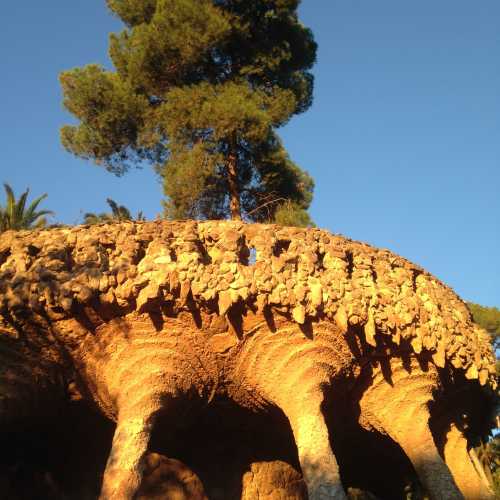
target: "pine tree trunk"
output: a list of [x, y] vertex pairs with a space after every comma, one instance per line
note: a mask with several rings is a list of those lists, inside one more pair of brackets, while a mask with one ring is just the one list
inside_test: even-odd
[[230, 211], [232, 220], [241, 220], [241, 209], [239, 193], [238, 185], [237, 180], [237, 158], [235, 153], [231, 152], [229, 156], [228, 163], [228, 178], [230, 197]]

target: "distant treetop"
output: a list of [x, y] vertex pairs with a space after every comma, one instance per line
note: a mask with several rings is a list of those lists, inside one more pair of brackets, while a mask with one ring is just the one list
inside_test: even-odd
[[487, 331], [491, 336], [495, 347], [499, 347], [498, 345], [500, 337], [500, 310], [495, 307], [487, 307], [472, 303], [467, 303], [472, 313], [474, 321]]
[[490, 333], [496, 335], [500, 335], [500, 310], [495, 307], [489, 307], [483, 306], [473, 303], [468, 303], [469, 308], [470, 308], [473, 315], [474, 321], [477, 323]]

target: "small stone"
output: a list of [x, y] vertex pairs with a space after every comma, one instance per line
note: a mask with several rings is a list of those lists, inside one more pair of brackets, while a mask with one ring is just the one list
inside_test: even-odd
[[305, 287], [299, 284], [299, 285], [296, 286], [294, 290], [297, 301], [302, 301], [304, 300], [306, 295], [306, 291]]
[[67, 312], [71, 311], [73, 304], [73, 299], [69, 297], [65, 297], [61, 299], [60, 299], [59, 303], [62, 308], [65, 312]]
[[223, 333], [219, 334], [216, 334], [209, 338], [209, 344], [211, 348], [214, 352], [222, 354], [226, 352], [236, 345], [237, 345], [238, 341], [238, 337], [231, 333]]
[[321, 285], [319, 281], [317, 281], [309, 284], [310, 288], [311, 305], [315, 308], [319, 307], [322, 303], [323, 299], [323, 294]]
[[375, 336], [376, 334], [376, 327], [375, 322], [373, 316], [374, 315], [370, 312], [368, 317], [368, 321], [366, 323], [364, 327], [365, 337], [368, 344], [374, 347], [376, 347], [377, 344]]
[[439, 368], [443, 368], [445, 367], [446, 359], [444, 345], [440, 343], [437, 350], [432, 356], [434, 362]]
[[117, 283], [120, 285], [127, 279], [127, 276], [126, 271], [122, 270], [119, 270], [116, 276]]
[[489, 376], [488, 370], [486, 369], [482, 369], [479, 373], [479, 379], [480, 385], [484, 385], [487, 383]]
[[414, 337], [411, 341], [411, 345], [413, 349], [416, 354], [420, 354], [422, 351], [422, 343], [421, 339], [417, 336], [418, 337]]
[[191, 282], [188, 280], [186, 280], [182, 282], [180, 291], [180, 295], [179, 297], [181, 305], [185, 305], [187, 301], [187, 299], [191, 290]]
[[206, 301], [208, 301], [214, 299], [216, 295], [216, 291], [212, 288], [209, 288], [201, 294], [201, 297]]
[[172, 293], [173, 292], [178, 288], [179, 284], [179, 279], [178, 274], [176, 271], [172, 271], [169, 275], [169, 289]]
[[239, 296], [245, 301], [248, 299], [249, 295], [249, 288], [247, 287], [243, 287], [238, 290], [238, 292]]
[[231, 306], [233, 302], [232, 303], [231, 293], [227, 291], [220, 291], [218, 297], [219, 315], [224, 317]]
[[474, 363], [472, 363], [467, 370], [465, 374], [465, 377], [470, 380], [479, 378], [479, 375], [477, 367]]
[[89, 302], [91, 300], [93, 296], [93, 292], [90, 288], [86, 286], [82, 286], [78, 292], [76, 296], [76, 298], [80, 303], [85, 304]]
[[346, 333], [348, 329], [348, 319], [347, 314], [345, 308], [341, 305], [340, 305], [335, 314], [334, 320], [343, 333]]
[[111, 288], [105, 293], [100, 294], [99, 299], [100, 303], [104, 305], [111, 305], [115, 303], [116, 301], [114, 290]]
[[160, 293], [159, 286], [155, 283], [151, 283], [140, 291], [138, 296], [136, 300], [136, 310], [140, 313], [145, 312], [150, 304], [156, 299], [157, 299]]
[[294, 320], [299, 324], [304, 324], [305, 322], [306, 311], [304, 306], [300, 304], [293, 309], [292, 314]]
[[399, 329], [397, 330], [396, 330], [392, 336], [392, 340], [396, 345], [400, 345], [402, 335], [401, 334], [401, 330]]
[[225, 291], [229, 289], [229, 287], [230, 283], [225, 279], [223, 279], [219, 281], [217, 288], [222, 291]]
[[264, 309], [268, 304], [268, 299], [267, 295], [263, 294], [259, 294], [257, 297], [256, 303], [258, 311], [261, 313], [262, 313]]
[[100, 279], [99, 281], [98, 288], [100, 292], [106, 292], [109, 287], [109, 278], [107, 275], [103, 275]]

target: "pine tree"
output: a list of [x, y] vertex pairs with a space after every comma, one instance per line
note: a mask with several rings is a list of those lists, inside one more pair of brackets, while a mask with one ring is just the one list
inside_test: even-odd
[[63, 72], [60, 77], [64, 95], [64, 106], [81, 122], [76, 126], [64, 126], [61, 131], [62, 142], [67, 150], [83, 158], [92, 160], [118, 175], [125, 173], [132, 165], [147, 161], [153, 164], [164, 180], [165, 208], [169, 218], [242, 218], [258, 221], [273, 220], [284, 204], [293, 208], [286, 220], [303, 225], [311, 223], [306, 211], [312, 200], [313, 180], [291, 161], [275, 131], [294, 115], [305, 111], [312, 102], [313, 77], [309, 71], [315, 61], [316, 46], [311, 32], [299, 22], [297, 12], [300, 0], [108, 0], [108, 7], [127, 25], [123, 32], [110, 36], [110, 56], [117, 71], [108, 71], [96, 64]]

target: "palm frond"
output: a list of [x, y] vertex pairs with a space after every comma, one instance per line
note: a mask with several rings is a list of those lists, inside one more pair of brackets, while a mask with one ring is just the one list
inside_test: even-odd
[[107, 198], [106, 201], [108, 205], [109, 205], [112, 211], [112, 214], [113, 218], [119, 218], [119, 214], [120, 212], [118, 204], [112, 199], [111, 198]]
[[15, 205], [15, 219], [18, 225], [20, 225], [19, 229], [25, 226], [25, 223], [30, 224], [27, 221], [27, 214], [25, 210], [26, 205], [26, 201], [29, 194], [29, 187], [20, 197]]
[[131, 220], [132, 218], [131, 214], [128, 208], [122, 205], [120, 206], [119, 207], [119, 220]]
[[6, 194], [6, 200], [5, 215], [6, 219], [5, 222], [8, 228], [10, 228], [10, 221], [12, 221], [14, 217], [15, 209], [16, 202], [14, 193], [10, 185], [4, 182], [4, 187]]
[[41, 201], [43, 201], [48, 196], [46, 193], [33, 200], [28, 208], [28, 212], [30, 210], [34, 211], [37, 208]]
[[115, 220], [120, 221], [131, 220], [132, 216], [128, 208], [124, 205], [120, 205], [111, 198], [107, 198], [106, 201], [110, 207], [112, 211], [111, 218]]
[[41, 201], [43, 201], [47, 197], [47, 193], [39, 197], [32, 202], [28, 208], [26, 212], [24, 217], [28, 225], [36, 224], [38, 228], [37, 220], [41, 217], [48, 215], [53, 215], [54, 213], [49, 210], [43, 210], [36, 212], [36, 210]]
[[53, 211], [45, 210], [36, 211], [39, 204], [47, 197], [47, 193], [37, 198], [26, 208], [27, 201], [29, 194], [29, 188], [22, 194], [17, 201], [13, 190], [9, 184], [4, 183], [4, 187], [6, 195], [6, 203], [5, 207], [0, 207], [0, 230], [15, 229], [13, 230], [25, 229], [29, 229], [33, 227], [41, 227], [47, 223], [45, 215], [53, 215]]

